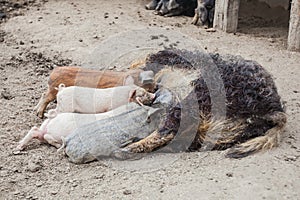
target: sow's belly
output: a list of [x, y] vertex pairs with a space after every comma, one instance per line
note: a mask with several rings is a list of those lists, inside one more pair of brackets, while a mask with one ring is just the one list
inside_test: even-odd
[[127, 105], [127, 109], [122, 113], [112, 117], [96, 121], [78, 128], [66, 138], [66, 147], [65, 152], [71, 162], [76, 163], [86, 163], [98, 159], [108, 158], [113, 152], [121, 147], [125, 143], [134, 138], [144, 138], [153, 132], [158, 126], [160, 119], [162, 109], [144, 106], [140, 106], [135, 103], [131, 103]]

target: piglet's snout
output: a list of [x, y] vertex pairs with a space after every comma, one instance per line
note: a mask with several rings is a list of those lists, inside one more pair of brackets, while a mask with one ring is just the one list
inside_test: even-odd
[[139, 98], [143, 104], [149, 105], [153, 102], [155, 98], [155, 94], [147, 92], [142, 96], [140, 97]]
[[151, 101], [152, 100], [156, 99], [155, 98], [155, 94], [153, 93], [149, 93]]

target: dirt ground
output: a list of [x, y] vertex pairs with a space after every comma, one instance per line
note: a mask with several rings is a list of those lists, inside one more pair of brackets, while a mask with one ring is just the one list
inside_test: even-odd
[[[299, 129], [300, 107], [300, 53], [286, 51], [287, 33], [287, 23], [265, 27], [261, 17], [243, 18], [237, 34], [227, 34], [220, 32], [207, 32], [204, 28], [191, 25], [191, 18], [183, 16], [168, 18], [160, 17], [144, 9], [145, 0], [101, 1], [52, 0], [46, 1], [25, 0], [21, 1], [0, 1], [0, 11], [7, 13], [6, 16], [0, 14], [0, 106], [0, 199], [139, 199], [286, 199], [300, 199], [300, 136]], [[191, 44], [183, 42], [183, 46], [187, 48], [191, 45], [199, 45], [205, 51], [240, 55], [248, 59], [255, 60], [264, 66], [274, 77], [279, 93], [286, 105], [288, 117], [288, 123], [279, 147], [263, 153], [236, 160], [224, 158], [224, 153], [219, 151], [172, 154], [152, 156], [135, 161], [100, 161], [82, 165], [75, 165], [71, 163], [53, 147], [36, 141], [32, 142], [22, 154], [14, 155], [13, 150], [19, 141], [32, 126], [41, 124], [42, 120], [33, 114], [33, 108], [46, 88], [47, 78], [54, 66], [67, 65], [83, 65], [89, 62], [90, 55], [96, 52], [99, 60], [98, 67], [114, 67], [105, 65], [113, 62], [108, 54], [124, 59], [124, 54], [116, 54], [115, 46], [125, 41], [130, 48], [147, 48], [147, 40], [138, 45], [140, 36], [130, 32], [136, 29], [149, 30], [150, 34], [153, 26], [171, 34], [181, 33], [192, 40]], [[129, 40], [123, 35], [125, 31], [129, 32]], [[169, 39], [172, 44], [180, 42]], [[129, 66], [123, 63], [123, 67]]]

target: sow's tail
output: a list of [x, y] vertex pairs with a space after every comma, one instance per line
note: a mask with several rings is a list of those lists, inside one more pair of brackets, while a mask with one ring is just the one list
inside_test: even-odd
[[267, 130], [263, 136], [260, 136], [247, 141], [243, 143], [237, 145], [233, 147], [227, 152], [226, 157], [233, 158], [239, 158], [244, 157], [262, 150], [267, 150], [272, 148], [273, 147], [278, 146], [280, 139], [280, 137], [286, 124], [287, 120], [286, 114], [282, 112], [276, 112], [269, 115], [267, 115], [265, 119], [266, 120], [275, 125], [271, 129]]

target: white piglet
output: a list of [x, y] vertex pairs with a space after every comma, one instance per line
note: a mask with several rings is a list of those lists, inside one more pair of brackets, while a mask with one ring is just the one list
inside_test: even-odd
[[59, 113], [71, 112], [80, 113], [99, 113], [106, 112], [130, 102], [136, 102], [141, 105], [146, 104], [150, 104], [153, 100], [155, 98], [155, 94], [147, 92], [146, 90], [140, 87], [133, 85], [129, 85], [110, 88], [102, 89], [81, 87], [77, 86], [65, 87], [64, 84], [59, 84], [59, 91], [57, 95], [57, 104], [56, 111]]
[[126, 105], [121, 106], [115, 109], [108, 112], [97, 114], [90, 114], [68, 113], [57, 113], [57, 111], [53, 109], [48, 111], [48, 114], [44, 115], [48, 117], [42, 124], [39, 128], [35, 126], [31, 128], [31, 129], [23, 139], [21, 140], [16, 148], [18, 150], [23, 150], [28, 144], [31, 140], [35, 138], [40, 140], [41, 142], [45, 142], [58, 148], [62, 145], [62, 137], [65, 137], [71, 133], [77, 128], [95, 121], [115, 116], [120, 114], [126, 111], [130, 108], [130, 104], [134, 104], [136, 103], [131, 103]]

